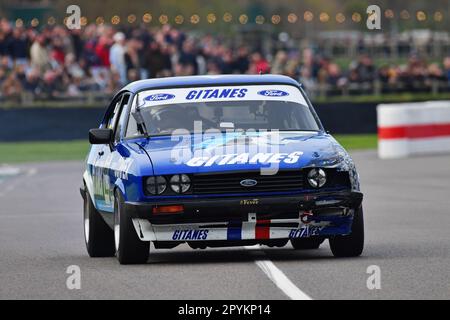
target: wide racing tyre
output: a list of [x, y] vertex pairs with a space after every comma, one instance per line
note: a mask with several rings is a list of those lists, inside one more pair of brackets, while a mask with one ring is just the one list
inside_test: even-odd
[[329, 239], [330, 248], [332, 252], [335, 257], [354, 257], [359, 256], [362, 254], [364, 247], [364, 225], [363, 210], [361, 206], [355, 213], [350, 234], [345, 236], [336, 236]]
[[138, 236], [134, 227], [131, 217], [128, 216], [126, 211], [124, 208], [124, 202], [122, 194], [117, 190], [115, 194], [114, 215], [114, 240], [116, 251], [116, 255], [121, 265], [122, 264], [142, 264], [147, 262], [149, 256], [150, 246], [150, 241], [141, 241]]
[[304, 238], [292, 239], [290, 240], [292, 245], [294, 249], [299, 250], [305, 250], [318, 249], [323, 242], [324, 240], [323, 238], [313, 237], [311, 238]]
[[112, 229], [108, 226], [94, 206], [90, 196], [85, 188], [84, 195], [84, 201], [83, 216], [85, 241], [87, 250], [90, 257], [111, 257], [115, 255], [114, 240], [114, 234]]

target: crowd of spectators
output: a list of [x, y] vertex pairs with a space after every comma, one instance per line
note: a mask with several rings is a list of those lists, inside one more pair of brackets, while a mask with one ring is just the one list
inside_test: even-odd
[[384, 65], [377, 67], [369, 55], [363, 53], [344, 70], [332, 59], [310, 49], [281, 49], [267, 56], [244, 45], [228, 45], [218, 37], [207, 35], [193, 35], [167, 25], [154, 29], [149, 29], [138, 27], [122, 30], [106, 25], [89, 25], [80, 30], [70, 30], [63, 26], [56, 26], [40, 29], [16, 27], [3, 18], [0, 22], [0, 96], [4, 99], [19, 99], [23, 93], [28, 93], [36, 98], [46, 99], [83, 96], [87, 91], [110, 94], [129, 82], [146, 78], [203, 74], [243, 74], [270, 73], [287, 75], [302, 82], [307, 90], [316, 90], [318, 86], [326, 84], [334, 88], [341, 88], [355, 84], [372, 83], [376, 80], [383, 84], [388, 85], [400, 83], [411, 90], [418, 83], [422, 85], [436, 79], [448, 84], [450, 77], [450, 57], [446, 57], [442, 62], [428, 64], [417, 55], [411, 55], [406, 65]]

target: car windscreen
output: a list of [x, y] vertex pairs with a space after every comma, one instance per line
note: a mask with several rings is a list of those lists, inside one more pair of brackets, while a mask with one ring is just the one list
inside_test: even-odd
[[[146, 131], [150, 135], [167, 135], [185, 133], [204, 132], [210, 130], [225, 131], [229, 130], [282, 131], [319, 131], [320, 127], [312, 113], [299, 89], [292, 86], [254, 86], [215, 87], [192, 89], [188, 88], [165, 90], [151, 90], [139, 93], [134, 99], [127, 129], [126, 137], [142, 136], [142, 127], [138, 122], [144, 122]], [[138, 109], [138, 118], [136, 115]]]

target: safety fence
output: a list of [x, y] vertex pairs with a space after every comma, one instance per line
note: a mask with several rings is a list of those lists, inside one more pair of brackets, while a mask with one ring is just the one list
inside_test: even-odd
[[379, 139], [378, 148], [379, 157], [383, 159], [400, 158], [418, 155], [442, 153], [450, 153], [450, 101], [433, 101], [431, 102], [388, 104], [382, 104], [377, 107], [378, 131], [378, 135]]
[[[88, 108], [84, 105], [59, 107], [46, 107], [0, 108], [0, 141], [38, 141], [61, 140], [87, 139], [89, 129], [99, 125], [107, 104], [97, 104]], [[376, 107], [379, 103], [316, 103], [315, 108], [325, 128], [334, 134], [342, 134], [377, 133], [376, 117]]]

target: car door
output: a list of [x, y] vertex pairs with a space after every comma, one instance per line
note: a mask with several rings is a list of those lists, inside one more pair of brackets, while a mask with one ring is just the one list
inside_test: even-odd
[[113, 121], [113, 141], [111, 145], [104, 151], [107, 156], [107, 160], [108, 165], [107, 170], [104, 170], [103, 182], [105, 186], [104, 196], [105, 198], [105, 204], [109, 206], [112, 211], [114, 208], [114, 188], [118, 175], [122, 170], [121, 166], [124, 162], [122, 158], [122, 155], [118, 152], [117, 147], [121, 140], [122, 128], [125, 118], [127, 111], [128, 113], [127, 106], [131, 95], [128, 93], [124, 93], [121, 100], [119, 107], [116, 111]]
[[99, 167], [101, 167], [101, 178], [99, 182], [102, 195], [102, 199], [103, 211], [109, 212], [113, 212], [114, 208], [114, 188], [116, 177], [117, 166], [118, 166], [121, 155], [117, 152], [116, 147], [117, 143], [120, 141], [121, 127], [122, 114], [126, 112], [126, 108], [130, 95], [129, 93], [122, 93], [115, 102], [114, 107], [111, 109], [112, 111], [105, 120], [105, 127], [109, 128], [113, 130], [113, 140], [110, 144], [102, 146], [102, 149], [99, 155]]
[[[98, 209], [102, 211], [111, 212], [113, 211], [113, 207], [111, 204], [111, 200], [109, 196], [110, 192], [109, 193], [110, 182], [108, 177], [109, 167], [112, 162], [112, 153], [111, 151], [112, 145], [108, 144], [103, 145], [99, 145], [96, 150], [97, 152], [97, 158], [94, 167], [94, 175], [93, 179], [96, 204]], [[109, 107], [101, 125], [102, 128], [107, 128], [114, 129], [120, 108], [123, 94], [120, 94], [114, 98]]]

